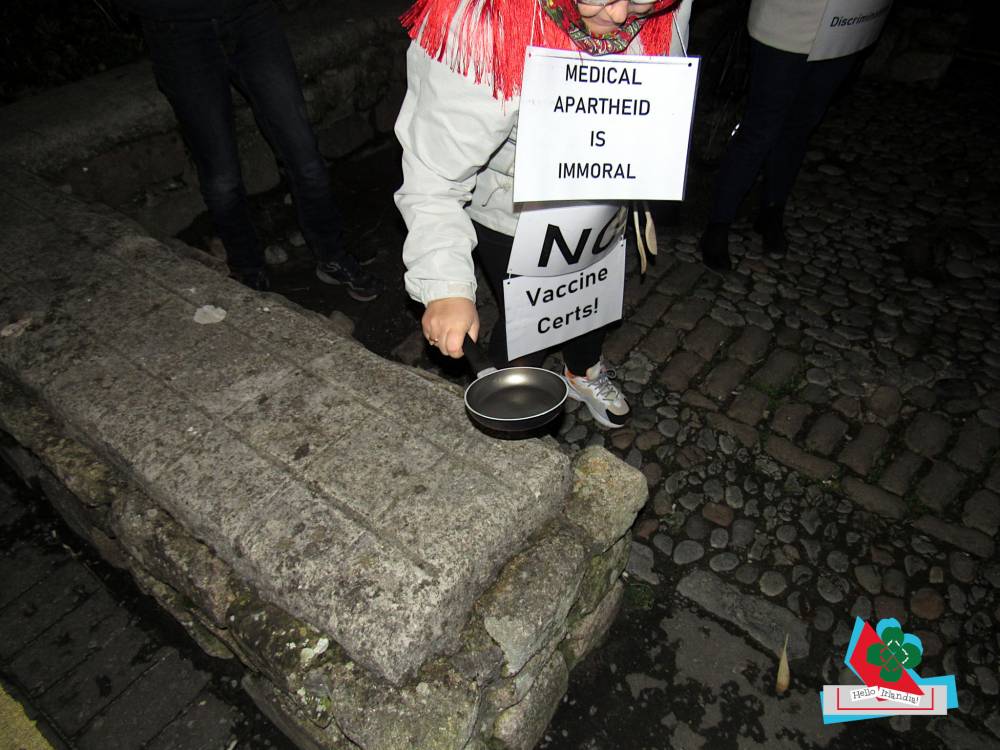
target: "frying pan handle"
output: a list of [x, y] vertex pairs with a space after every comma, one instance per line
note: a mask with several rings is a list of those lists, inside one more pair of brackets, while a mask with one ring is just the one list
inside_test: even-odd
[[472, 340], [470, 336], [466, 333], [463, 343], [463, 353], [476, 373], [478, 378], [497, 370], [491, 364], [477, 343]]

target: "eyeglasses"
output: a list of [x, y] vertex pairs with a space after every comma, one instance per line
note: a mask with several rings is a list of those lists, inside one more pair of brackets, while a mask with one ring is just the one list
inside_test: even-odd
[[[596, 7], [603, 7], [625, 1], [626, 0], [577, 0], [577, 4]], [[628, 2], [630, 10], [635, 9], [640, 11], [647, 9], [647, 7], [654, 4], [654, 0], [649, 0], [649, 2]]]
[[602, 13], [614, 13], [613, 8], [617, 8], [619, 3], [627, 3], [626, 12], [626, 18], [630, 16], [644, 16], [649, 13], [654, 6], [653, 0], [649, 2], [633, 2], [629, 0], [577, 0], [577, 9], [581, 17], [588, 20], [594, 19]]

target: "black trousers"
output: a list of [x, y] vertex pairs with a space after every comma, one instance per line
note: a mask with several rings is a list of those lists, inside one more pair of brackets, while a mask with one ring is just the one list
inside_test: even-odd
[[[503, 280], [508, 277], [507, 271], [513, 244], [513, 238], [474, 222], [478, 240], [475, 256], [481, 267], [497, 302], [500, 315], [490, 341], [489, 356], [494, 366], [499, 368], [513, 365], [524, 366], [540, 366], [545, 358], [546, 350], [523, 356], [512, 362], [508, 358]], [[602, 327], [565, 342], [560, 346], [566, 367], [574, 374], [581, 375], [600, 360], [606, 329]]]
[[259, 127], [282, 162], [306, 242], [320, 262], [341, 257], [342, 220], [334, 200], [328, 170], [307, 117], [299, 77], [275, 7], [270, 0], [251, 0], [232, 4], [233, 10], [220, 18], [186, 21], [144, 21], [144, 31], [158, 85], [169, 101], [179, 121], [198, 172], [200, 188], [215, 229], [224, 244], [231, 270], [247, 273], [263, 268], [264, 256], [251, 217], [238, 154], [231, 84], [247, 97]]
[[710, 219], [712, 223], [730, 224], [735, 218], [740, 204], [763, 168], [762, 206], [785, 205], [805, 155], [809, 136], [821, 120], [834, 94], [850, 73], [858, 57], [858, 53], [835, 59], [809, 62], [806, 55], [782, 51], [752, 39], [750, 89], [743, 120], [725, 155], [717, 178]]

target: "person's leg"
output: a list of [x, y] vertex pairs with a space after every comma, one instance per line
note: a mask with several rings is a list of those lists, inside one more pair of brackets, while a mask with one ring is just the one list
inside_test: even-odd
[[859, 56], [855, 54], [840, 58], [806, 63], [806, 72], [797, 95], [785, 118], [780, 137], [766, 159], [761, 198], [762, 207], [784, 207], [805, 156], [810, 135], [821, 121], [835, 93], [850, 74]]
[[740, 126], [727, 151], [719, 170], [710, 217], [710, 221], [717, 223], [730, 223], [734, 220], [740, 204], [755, 180], [767, 155], [779, 137], [784, 120], [797, 96], [806, 71], [806, 55], [787, 53], [751, 39], [751, 74], [747, 105]]
[[342, 222], [333, 198], [328, 172], [306, 113], [306, 107], [294, 62], [277, 13], [270, 2], [252, 3], [233, 18], [225, 17], [222, 32], [231, 39], [232, 51], [228, 58], [234, 84], [248, 99], [262, 131], [282, 162], [294, 200], [304, 237], [319, 261], [325, 261], [341, 253]]
[[328, 169], [319, 150], [315, 134], [309, 122], [297, 70], [278, 16], [270, 0], [260, 0], [223, 21], [223, 31], [233, 48], [228, 60], [234, 84], [248, 99], [263, 133], [282, 162], [293, 198], [303, 236], [317, 259], [319, 277], [329, 283], [346, 284], [350, 294], [360, 300], [374, 299], [379, 290], [379, 284], [361, 269], [355, 258], [345, 251], [342, 244], [343, 224], [332, 190]]
[[[476, 258], [493, 293], [498, 305], [499, 318], [494, 328], [490, 344], [490, 357], [496, 367], [511, 366], [507, 354], [504, 285], [512, 247], [513, 238], [490, 229], [474, 222], [477, 238]], [[605, 329], [601, 328], [568, 341], [561, 347], [565, 363], [570, 371], [582, 375], [591, 367], [599, 362], [606, 333]], [[539, 366], [544, 359], [544, 352], [537, 352], [518, 359], [517, 365]]]
[[568, 392], [569, 397], [586, 405], [591, 414], [598, 423], [609, 428], [622, 427], [630, 418], [630, 408], [626, 398], [613, 379], [614, 373], [609, 371], [601, 356], [602, 347], [605, 336], [605, 328], [600, 328], [566, 342], [562, 350], [566, 367], [564, 375], [569, 387]]
[[225, 54], [212, 21], [167, 23], [147, 22], [143, 27], [158, 86], [171, 104], [198, 171], [200, 189], [215, 229], [225, 246], [230, 269], [251, 283], [260, 278], [264, 268], [264, 258], [251, 218], [240, 168]]
[[724, 156], [716, 180], [708, 227], [702, 239], [702, 255], [706, 264], [713, 268], [724, 269], [731, 267], [728, 251], [728, 228], [736, 216], [739, 206], [756, 179], [767, 156], [780, 134], [783, 122], [796, 97], [805, 73], [806, 55], [787, 53], [751, 39], [751, 74], [747, 105], [739, 128]]
[[602, 327], [565, 342], [562, 348], [563, 359], [567, 369], [574, 374], [584, 375], [591, 367], [600, 362], [603, 348], [603, 344], [606, 337], [606, 328]]
[[[562, 348], [570, 397], [585, 404], [595, 419], [602, 425], [612, 428], [621, 426], [629, 418], [629, 407], [622, 393], [613, 382], [601, 358], [601, 352], [606, 330], [602, 328], [566, 342]], [[497, 232], [474, 222], [477, 235], [476, 257], [498, 304], [499, 316], [492, 333], [489, 350], [490, 359], [495, 367], [522, 366], [540, 367], [544, 363], [545, 351], [535, 352], [511, 361], [508, 357], [503, 281], [506, 277], [513, 241], [512, 237]]]
[[540, 366], [544, 360], [545, 352], [537, 352], [518, 358], [512, 362], [508, 357], [506, 330], [504, 286], [514, 238], [473, 222], [477, 235], [477, 246], [475, 250], [475, 257], [497, 302], [499, 317], [492, 331], [489, 348], [489, 358], [495, 367], [500, 368], [511, 366]]

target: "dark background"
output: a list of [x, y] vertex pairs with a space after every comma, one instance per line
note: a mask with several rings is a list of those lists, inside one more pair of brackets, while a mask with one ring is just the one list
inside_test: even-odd
[[[118, 7], [113, 0], [3, 0], [0, 4], [0, 106], [49, 88], [84, 78], [114, 67], [141, 59], [145, 53], [138, 20]], [[287, 11], [310, 4], [347, 2], [343, 0], [282, 0], [277, 4]]]
[[[80, 79], [141, 58], [145, 54], [137, 20], [117, 7], [113, 0], [4, 0], [0, 5], [0, 106], [49, 88]], [[996, 37], [1000, 20], [1000, 4], [993, 0], [896, 0], [895, 6], [923, 7], [941, 11], [970, 10], [976, 19], [969, 27], [970, 38], [965, 46], [979, 49], [995, 59]], [[308, 5], [341, 4], [348, 8], [348, 0], [279, 0], [278, 5], [289, 11]], [[739, 0], [695, 0], [695, 7], [722, 2], [736, 6]]]

